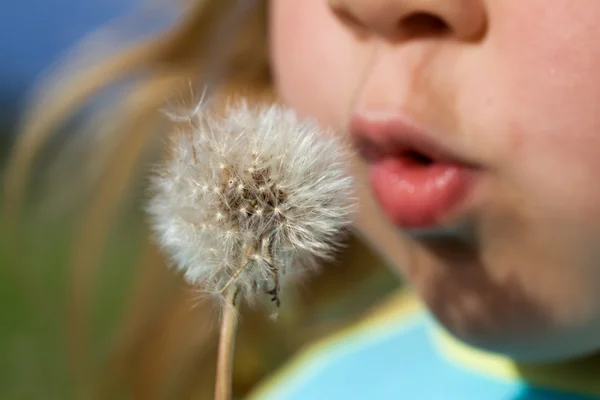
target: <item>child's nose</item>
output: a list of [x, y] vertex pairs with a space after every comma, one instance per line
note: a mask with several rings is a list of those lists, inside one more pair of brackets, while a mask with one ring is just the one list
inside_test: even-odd
[[482, 0], [329, 0], [330, 7], [341, 18], [363, 30], [393, 39], [420, 36], [445, 35], [453, 36], [461, 40], [476, 40], [484, 34], [487, 23], [486, 10]]

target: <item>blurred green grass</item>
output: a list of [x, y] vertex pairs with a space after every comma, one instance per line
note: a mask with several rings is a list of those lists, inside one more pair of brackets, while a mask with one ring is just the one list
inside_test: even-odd
[[[4, 244], [0, 253], [0, 313], [2, 320], [0, 327], [0, 384], [0, 399], [65, 399], [74, 397], [72, 380], [69, 370], [69, 336], [67, 331], [72, 274], [69, 270], [73, 248], [77, 234], [73, 218], [62, 216], [50, 218], [41, 218], [33, 213], [26, 213], [21, 223], [19, 237], [14, 237], [15, 232], [8, 229], [0, 229], [0, 243]], [[123, 314], [135, 274], [143, 239], [140, 215], [123, 217], [111, 230], [103, 258], [89, 296], [89, 308], [86, 312], [92, 363], [99, 366], [104, 360]], [[0, 221], [1, 226], [7, 228], [5, 221]]]

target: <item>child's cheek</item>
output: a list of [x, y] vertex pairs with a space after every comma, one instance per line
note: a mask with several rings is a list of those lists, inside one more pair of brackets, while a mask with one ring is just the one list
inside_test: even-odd
[[[548, 318], [560, 326], [593, 330], [599, 315], [600, 255], [597, 249], [600, 232], [600, 92], [600, 49], [596, 42], [600, 34], [600, 3], [585, 1], [557, 1], [549, 8], [547, 2], [534, 0], [527, 3], [527, 12], [519, 10], [523, 2], [493, 2], [491, 12], [493, 18], [489, 34], [481, 48], [478, 62], [471, 65], [472, 72], [464, 75], [458, 112], [463, 119], [463, 125], [488, 160], [492, 173], [489, 202], [486, 207], [488, 226], [487, 267], [499, 274], [515, 272]], [[508, 226], [504, 241], [498, 232], [500, 218]]]
[[317, 119], [323, 124], [337, 126], [347, 120], [348, 114], [353, 98], [353, 90], [357, 85], [361, 70], [366, 62], [366, 51], [354, 39], [351, 33], [338, 22], [328, 9], [326, 1], [314, 0], [288, 0], [272, 2], [270, 15], [271, 49], [271, 56], [277, 88], [283, 99], [301, 113]]
[[[600, 162], [600, 52], [597, 40], [600, 35], [600, 3], [582, 0], [553, 2], [552, 8], [543, 0], [534, 0], [527, 4], [528, 13], [518, 11], [523, 6], [513, 2], [497, 2], [491, 5], [492, 21], [488, 41], [482, 49], [488, 55], [482, 69], [487, 70], [486, 74], [474, 73], [480, 80], [474, 84], [472, 89], [478, 86], [491, 100], [492, 107], [482, 108], [472, 114], [478, 129], [487, 135], [488, 149], [498, 149], [494, 156], [500, 171], [510, 181], [528, 191], [542, 207], [561, 215], [581, 218], [584, 226], [590, 223], [600, 226], [600, 185], [596, 185]], [[471, 109], [477, 109], [474, 101]]]

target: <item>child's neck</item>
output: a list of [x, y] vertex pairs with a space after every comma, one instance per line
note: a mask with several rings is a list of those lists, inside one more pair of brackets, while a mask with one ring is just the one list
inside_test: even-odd
[[544, 364], [539, 364], [519, 362], [514, 363], [519, 373], [526, 381], [543, 385], [555, 385], [559, 387], [570, 387], [575, 386], [575, 389], [582, 388], [596, 395], [600, 395], [600, 353], [592, 356], [566, 361]]
[[506, 357], [482, 351], [471, 347], [457, 340], [439, 328], [433, 328], [433, 337], [441, 352], [451, 361], [459, 364], [465, 368], [501, 379], [520, 379], [531, 385], [553, 389], [581, 393], [589, 395], [600, 396], [600, 354], [569, 361], [545, 364], [517, 362]]

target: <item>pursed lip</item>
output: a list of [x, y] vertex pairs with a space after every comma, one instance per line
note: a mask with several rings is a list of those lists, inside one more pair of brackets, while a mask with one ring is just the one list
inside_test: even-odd
[[433, 227], [454, 218], [473, 188], [479, 167], [458, 155], [433, 138], [431, 134], [399, 116], [382, 119], [377, 119], [358, 114], [353, 116], [350, 126], [350, 136], [356, 147], [369, 166], [370, 184], [379, 203], [392, 222], [401, 228], [412, 229], [416, 228], [421, 229]]
[[400, 117], [381, 119], [373, 119], [356, 113], [351, 120], [350, 127], [350, 137], [363, 158], [370, 163], [386, 157], [402, 155], [411, 152], [418, 153], [432, 160], [465, 165], [471, 168], [477, 168], [476, 165], [459, 156], [434, 139], [424, 130]]

